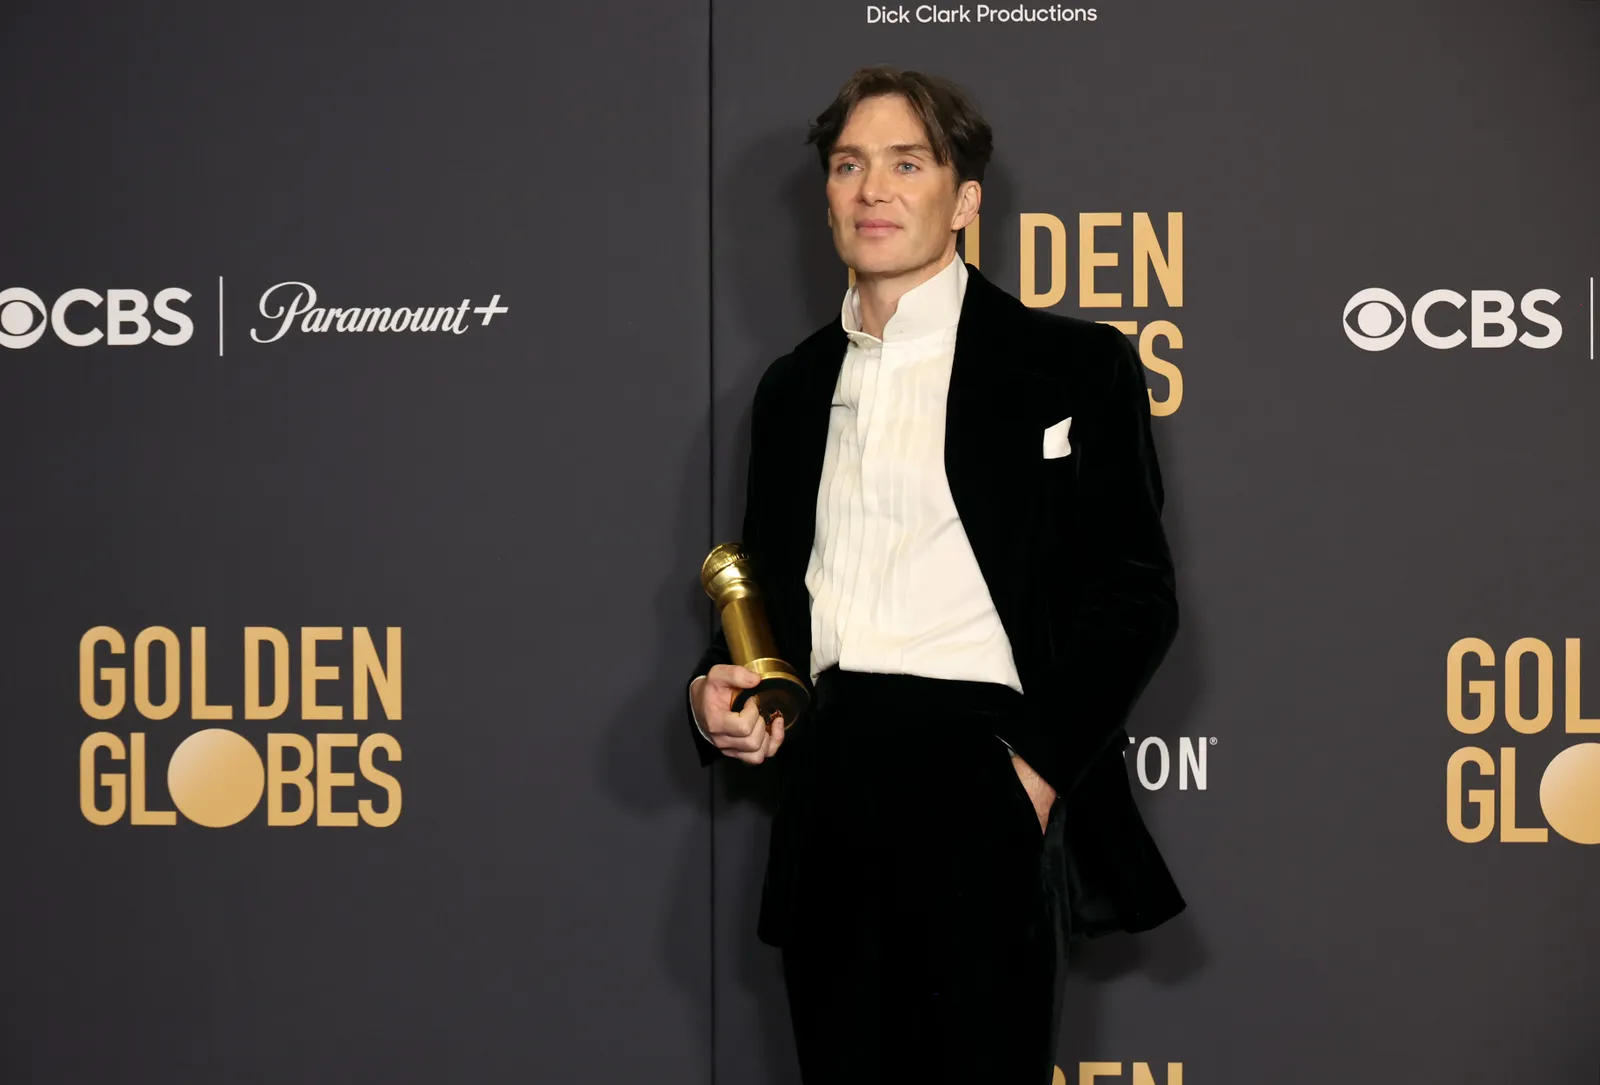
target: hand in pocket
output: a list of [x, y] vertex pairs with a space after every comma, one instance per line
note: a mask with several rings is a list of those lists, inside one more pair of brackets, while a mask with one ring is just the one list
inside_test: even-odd
[[1039, 821], [1041, 832], [1046, 830], [1050, 810], [1056, 798], [1056, 791], [1019, 755], [1011, 754], [1012, 765], [1034, 809]]

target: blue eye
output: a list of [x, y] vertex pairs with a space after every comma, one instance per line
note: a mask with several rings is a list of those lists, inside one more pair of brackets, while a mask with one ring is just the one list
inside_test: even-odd
[[917, 168], [915, 163], [903, 162], [898, 165], [907, 166], [913, 169]]
[[845, 163], [841, 163], [836, 169], [841, 172], [850, 167], [852, 167], [856, 164], [847, 162]]

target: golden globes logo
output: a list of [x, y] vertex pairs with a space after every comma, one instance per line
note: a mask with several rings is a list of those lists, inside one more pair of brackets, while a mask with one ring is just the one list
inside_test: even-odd
[[[1080, 309], [1124, 309], [1127, 296], [1120, 290], [1108, 290], [1101, 284], [1123, 266], [1128, 267], [1132, 309], [1151, 308], [1150, 278], [1157, 280], [1165, 306], [1176, 310], [1183, 305], [1183, 213], [1167, 212], [1164, 248], [1148, 212], [1132, 212], [1127, 226], [1122, 212], [1092, 212], [1077, 215], [1077, 304]], [[1060, 217], [1045, 213], [1020, 214], [1020, 300], [1030, 307], [1052, 307], [1064, 299], [1069, 288], [1069, 252], [1067, 226]], [[1170, 320], [1106, 319], [1100, 320], [1137, 339], [1142, 364], [1166, 382], [1166, 394], [1158, 398], [1155, 390], [1149, 392], [1153, 416], [1174, 414], [1182, 404], [1183, 376], [1174, 361], [1157, 354], [1157, 348], [1180, 350], [1184, 339], [1177, 325]], [[1049, 276], [1040, 278], [1041, 247]]]
[[[1158, 235], [1153, 217], [1147, 212], [1088, 212], [1077, 215], [1075, 278], [1069, 276], [1070, 257], [1067, 224], [1058, 216], [1046, 213], [1019, 214], [1019, 299], [1029, 307], [1049, 308], [1063, 301], [1074, 280], [1079, 309], [1126, 310], [1171, 309], [1181, 309], [1184, 303], [1183, 212], [1165, 214], [1165, 243]], [[1171, 415], [1180, 408], [1183, 396], [1183, 377], [1177, 364], [1159, 351], [1182, 350], [1183, 334], [1171, 319], [1100, 319], [1137, 340], [1141, 362], [1161, 380], [1148, 392], [1153, 416]], [[981, 267], [981, 213], [961, 233], [962, 258], [975, 267]], [[1152, 277], [1160, 291], [1159, 305], [1151, 289]], [[846, 278], [854, 284], [853, 269]]]
[[[1586, 741], [1567, 746], [1550, 759], [1538, 778], [1538, 803], [1548, 827], [1519, 821], [1518, 790], [1533, 776], [1525, 766], [1519, 768], [1519, 745], [1503, 744], [1515, 736], [1532, 736], [1548, 730], [1555, 716], [1556, 655], [1548, 643], [1526, 636], [1510, 643], [1499, 660], [1493, 646], [1478, 637], [1455, 641], [1447, 653], [1447, 719], [1460, 735], [1486, 735], [1498, 721], [1508, 729], [1495, 749], [1463, 745], [1448, 758], [1446, 820], [1451, 835], [1464, 843], [1478, 843], [1497, 833], [1500, 842], [1547, 842], [1550, 830], [1577, 844], [1600, 844], [1600, 742]], [[1565, 695], [1563, 730], [1566, 735], [1600, 735], [1600, 718], [1584, 718], [1581, 713], [1581, 638], [1566, 638], [1560, 671]]]
[[[1079, 1062], [1077, 1085], [1110, 1085], [1114, 1082], [1125, 1082], [1129, 1085], [1183, 1085], [1183, 1063], [1166, 1063], [1166, 1073], [1164, 1082], [1157, 1078], [1150, 1064], [1142, 1062], [1127, 1064], [1128, 1068], [1124, 1075], [1124, 1064], [1117, 1062]], [[1068, 1085], [1066, 1075], [1060, 1067], [1055, 1067], [1051, 1085]]]
[[[148, 730], [93, 732], [80, 745], [80, 810], [92, 824], [175, 825], [180, 812], [186, 820], [215, 829], [240, 823], [265, 802], [269, 826], [296, 826], [314, 820], [318, 826], [391, 826], [401, 813], [401, 783], [384, 768], [402, 760], [399, 742], [389, 733], [344, 729], [314, 733], [266, 732], [261, 746], [229, 727], [205, 727], [176, 741], [162, 728], [150, 744]], [[124, 635], [110, 626], [95, 626], [82, 635], [79, 646], [79, 703], [88, 718], [107, 722], [124, 714], [130, 696], [136, 716], [153, 723], [171, 719], [182, 708], [184, 647], [176, 633], [162, 626], [144, 628], [134, 638], [130, 655]], [[292, 684], [290, 638], [273, 627], [245, 627], [243, 637], [242, 719], [249, 721], [281, 720], [297, 698], [298, 719], [314, 723], [344, 720], [345, 708], [328, 699], [343, 670], [326, 659], [346, 637], [340, 627], [303, 627], [299, 632], [299, 683]], [[388, 626], [381, 658], [367, 627], [349, 630], [350, 717], [367, 722], [373, 692], [384, 721], [402, 719], [402, 629]], [[235, 720], [235, 705], [210, 702], [206, 627], [191, 627], [188, 646], [188, 717], [195, 722]], [[157, 806], [150, 769], [157, 748], [166, 749], [166, 796], [172, 808]], [[374, 796], [349, 801], [358, 781], [351, 760]]]

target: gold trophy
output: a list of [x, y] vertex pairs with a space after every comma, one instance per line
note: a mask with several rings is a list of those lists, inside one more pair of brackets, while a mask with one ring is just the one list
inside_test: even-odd
[[809, 704], [809, 692], [792, 666], [776, 656], [777, 650], [758, 587], [751, 574], [751, 560], [738, 543], [722, 543], [713, 549], [702, 564], [701, 584], [718, 609], [732, 662], [756, 673], [762, 679], [757, 686], [739, 691], [731, 703], [737, 713], [748, 699], [755, 696], [760, 714], [770, 726], [774, 715], [781, 715], [787, 731], [792, 728]]

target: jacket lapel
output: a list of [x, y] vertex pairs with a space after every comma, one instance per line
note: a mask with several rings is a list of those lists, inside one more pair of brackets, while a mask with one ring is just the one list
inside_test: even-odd
[[780, 644], [790, 644], [795, 657], [788, 661], [809, 680], [811, 636], [809, 597], [804, 580], [816, 530], [816, 507], [826, 449], [832, 396], [841, 370], [847, 343], [845, 332], [837, 321], [810, 337], [796, 352], [797, 370], [793, 382], [787, 386], [780, 401], [778, 446], [782, 453], [780, 473], [763, 484], [779, 487], [780, 493], [772, 505], [775, 525], [770, 546], [778, 583], [786, 588], [781, 605], [788, 636], [779, 630]]
[[1023, 421], [1029, 412], [1018, 409], [1017, 397], [1023, 394], [1016, 347], [1008, 335], [1015, 324], [1006, 308], [1021, 305], [968, 265], [969, 277], [959, 322], [946, 406], [945, 471], [954, 504], [1002, 624], [1015, 651], [1019, 670], [1025, 668], [1022, 648], [1033, 641], [1025, 629], [1030, 547], [1038, 504], [1033, 470], [1040, 455], [1037, 432]]

